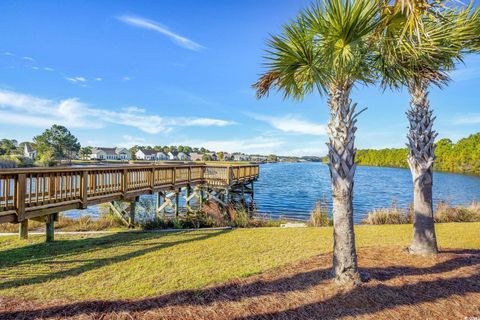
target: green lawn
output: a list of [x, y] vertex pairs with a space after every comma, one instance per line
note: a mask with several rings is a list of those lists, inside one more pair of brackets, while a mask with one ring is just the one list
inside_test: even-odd
[[[46, 244], [42, 236], [31, 236], [29, 240], [20, 241], [15, 237], [0, 237], [0, 295], [22, 297], [40, 300], [62, 299], [67, 300], [137, 298], [152, 296], [185, 289], [194, 289], [240, 277], [245, 277], [322, 253], [330, 251], [332, 246], [332, 228], [259, 228], [216, 231], [179, 232], [167, 234], [153, 233], [122, 233], [94, 236], [73, 236], [57, 235], [55, 243]], [[411, 237], [412, 225], [393, 225], [389, 226], [356, 226], [357, 246], [378, 246], [407, 245]], [[437, 224], [437, 232], [440, 248], [480, 248], [480, 223]]]

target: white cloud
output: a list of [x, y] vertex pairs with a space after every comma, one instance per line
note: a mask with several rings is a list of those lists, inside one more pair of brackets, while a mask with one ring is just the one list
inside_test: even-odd
[[122, 137], [124, 141], [118, 144], [119, 147], [130, 148], [136, 145], [140, 145], [145, 146], [152, 145], [152, 144], [147, 142], [145, 138], [139, 137], [135, 137], [128, 135], [123, 135]]
[[43, 69], [46, 71], [54, 71], [54, 69], [49, 67], [44, 67]]
[[128, 81], [132, 79], [131, 78], [127, 76], [126, 76], [122, 77], [123, 82], [124, 81]]
[[97, 77], [96, 76], [95, 81], [101, 81], [104, 80], [100, 77]]
[[22, 57], [23, 60], [32, 61], [36, 61], [32, 58], [27, 56]]
[[476, 79], [480, 77], [480, 67], [471, 67], [467, 68], [457, 69], [450, 72], [450, 74], [451, 78], [455, 81], [464, 81]]
[[136, 107], [119, 108], [120, 111], [115, 111], [92, 107], [75, 98], [66, 99], [59, 101], [55, 101], [36, 97], [11, 91], [0, 90], [0, 122], [9, 124], [14, 123], [21, 125], [37, 127], [45, 127], [55, 123], [64, 125], [69, 127], [84, 128], [100, 128], [110, 124], [132, 127], [147, 133], [154, 134], [162, 132], [166, 133], [176, 127], [193, 126], [225, 126], [234, 124], [234, 122], [218, 119], [187, 117], [164, 117], [157, 115], [147, 114], [144, 109]]
[[326, 135], [326, 126], [306, 121], [294, 115], [287, 115], [280, 117], [270, 116], [255, 114], [247, 114], [251, 117], [257, 120], [262, 121], [267, 123], [273, 127], [283, 132], [300, 134], [321, 136]]
[[117, 19], [127, 24], [138, 27], [155, 31], [160, 33], [168, 37], [175, 43], [180, 46], [193, 51], [198, 51], [204, 48], [203, 46], [185, 37], [175, 33], [171, 31], [167, 28], [154, 21], [146, 19], [141, 17], [129, 16], [118, 16]]
[[85, 82], [86, 84], [87, 80], [85, 77], [78, 76], [76, 77], [65, 77], [65, 79], [71, 82], [76, 83], [83, 87], [85, 87]]
[[480, 113], [472, 113], [474, 114], [470, 114], [462, 116], [456, 118], [453, 123], [456, 125], [469, 124], [480, 124]]
[[14, 56], [14, 54], [10, 52], [6, 51], [7, 52], [3, 52], [3, 55], [10, 56]]

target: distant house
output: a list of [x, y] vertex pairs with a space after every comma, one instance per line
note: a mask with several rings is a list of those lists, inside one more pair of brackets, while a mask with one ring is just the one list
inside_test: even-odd
[[234, 153], [236, 154], [233, 154], [233, 160], [236, 161], [250, 161], [250, 157], [247, 155], [238, 153]]
[[119, 148], [121, 147], [113, 148], [97, 147], [92, 149], [92, 152], [88, 159], [95, 160], [130, 160], [131, 158], [130, 152], [125, 148]]
[[223, 161], [233, 161], [234, 159], [233, 155], [225, 152], [223, 155]]
[[24, 156], [33, 160], [34, 159], [35, 159], [37, 155], [37, 151], [33, 149], [31, 144], [27, 142], [27, 143], [24, 144]]
[[153, 150], [150, 150], [141, 148], [135, 153], [136, 159], [141, 160], [150, 160], [152, 161], [157, 160], [157, 152]]
[[156, 159], [159, 160], [169, 160], [169, 156], [163, 152], [157, 152], [156, 155]]
[[218, 157], [216, 153], [214, 152], [206, 152], [208, 153], [204, 153], [209, 156], [210, 156], [211, 160], [213, 161], [217, 161], [218, 159]]
[[190, 160], [193, 161], [202, 161], [203, 159], [203, 154], [194, 152], [190, 153]]
[[169, 161], [170, 160], [178, 160], [178, 152], [174, 150], [175, 151], [170, 151], [168, 154]]
[[267, 157], [266, 156], [258, 155], [252, 155], [250, 158], [251, 161], [258, 162], [263, 162], [267, 160]]
[[177, 156], [178, 160], [185, 161], [190, 161], [191, 158], [190, 157], [187, 153], [181, 152], [179, 152]]

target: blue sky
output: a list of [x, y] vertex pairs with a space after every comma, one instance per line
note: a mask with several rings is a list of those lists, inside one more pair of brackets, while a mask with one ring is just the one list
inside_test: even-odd
[[[181, 145], [202, 146], [219, 151], [292, 155], [324, 155], [327, 138], [324, 129], [328, 116], [325, 99], [314, 94], [301, 102], [289, 101], [274, 93], [259, 102], [250, 86], [262, 71], [262, 54], [269, 34], [279, 32], [281, 25], [294, 17], [308, 2], [295, 0], [229, 1], [81, 1], [1, 1], [0, 9], [0, 137], [28, 141], [54, 123], [66, 125], [78, 138], [83, 145], [101, 146], [164, 145]], [[454, 72], [452, 85], [442, 90], [432, 89], [431, 102], [437, 116], [436, 127], [440, 138], [449, 137], [455, 140], [480, 130], [480, 56], [471, 56]], [[407, 92], [382, 92], [376, 87], [360, 87], [355, 88], [352, 99], [361, 107], [369, 107], [358, 120], [357, 145], [362, 148], [402, 147], [405, 141], [407, 123], [405, 115], [409, 100]]]

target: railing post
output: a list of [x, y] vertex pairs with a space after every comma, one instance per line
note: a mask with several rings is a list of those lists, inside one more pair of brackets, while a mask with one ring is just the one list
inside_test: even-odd
[[127, 195], [128, 187], [128, 169], [123, 169], [122, 174], [122, 186], [121, 190], [123, 194], [123, 199], [126, 199]]
[[15, 205], [17, 211], [18, 221], [23, 221], [25, 213], [25, 209], [26, 189], [26, 174], [22, 173], [20, 173], [17, 177], [16, 188], [15, 193], [16, 201]]
[[152, 170], [150, 172], [151, 177], [150, 182], [150, 186], [153, 194], [154, 191], [155, 185], [155, 167], [152, 167]]
[[80, 193], [82, 204], [81, 206], [83, 210], [84, 209], [87, 208], [88, 198], [88, 171], [84, 171], [82, 172], [81, 181], [81, 188]]
[[231, 185], [232, 181], [233, 172], [233, 168], [230, 166], [227, 167], [228, 172], [227, 179], [227, 185]]
[[172, 185], [175, 186], [176, 182], [176, 167], [173, 167], [172, 180]]

